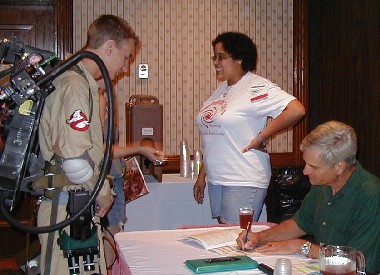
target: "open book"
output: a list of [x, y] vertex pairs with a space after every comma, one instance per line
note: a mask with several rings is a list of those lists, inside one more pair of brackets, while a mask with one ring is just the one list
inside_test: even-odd
[[[233, 227], [219, 227], [198, 233], [196, 232], [189, 235], [187, 239], [193, 240], [199, 243], [207, 250], [223, 247], [225, 246], [236, 245], [236, 239], [242, 230], [238, 225]], [[258, 232], [263, 230], [269, 228], [269, 226], [263, 225], [254, 225], [251, 230], [253, 232]]]

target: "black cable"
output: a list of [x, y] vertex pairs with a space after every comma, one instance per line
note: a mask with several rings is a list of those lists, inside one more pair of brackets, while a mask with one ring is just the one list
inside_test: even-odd
[[103, 161], [98, 180], [91, 194], [91, 197], [83, 209], [73, 215], [68, 219], [53, 225], [38, 227], [28, 226], [23, 224], [11, 215], [6, 206], [7, 192], [1, 192], [0, 210], [4, 217], [12, 226], [21, 231], [36, 234], [48, 233], [59, 230], [67, 226], [80, 217], [93, 204], [103, 185], [103, 182], [108, 171], [108, 165], [110, 160], [111, 150], [114, 139], [112, 128], [114, 121], [113, 115], [114, 113], [114, 104], [112, 94], [112, 83], [108, 73], [108, 71], [104, 63], [100, 58], [100, 57], [93, 53], [88, 51], [80, 51], [56, 67], [43, 77], [36, 83], [39, 88], [44, 87], [51, 84], [51, 81], [76, 64], [83, 58], [90, 58], [97, 64], [103, 76], [107, 92], [109, 117], [107, 125], [107, 134], [105, 142], [106, 146]]
[[[107, 240], [113, 251], [115, 256], [112, 263], [108, 266], [106, 266], [106, 269], [110, 271], [116, 262], [117, 261], [119, 261], [119, 256], [116, 245], [116, 241], [114, 237], [114, 235], [107, 227], [102, 225], [102, 224], [98, 222], [94, 224], [97, 225], [99, 225], [101, 227], [101, 231], [102, 231], [104, 235], [102, 236], [103, 242], [104, 244], [104, 240]], [[108, 233], [111, 237], [112, 238], [108, 238], [108, 237], [106, 233]], [[109, 240], [110, 239], [112, 240], [112, 242]], [[105, 244], [104, 245], [105, 247]]]

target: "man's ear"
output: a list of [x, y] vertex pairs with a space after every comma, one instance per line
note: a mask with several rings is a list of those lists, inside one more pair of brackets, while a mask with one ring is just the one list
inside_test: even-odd
[[343, 161], [339, 161], [336, 165], [337, 172], [339, 175], [343, 173], [346, 169], [347, 168], [347, 164], [345, 160], [341, 160]]
[[102, 48], [103, 53], [107, 56], [110, 56], [115, 49], [116, 47], [116, 42], [113, 40], [109, 40], [107, 41], [103, 44], [101, 48]]

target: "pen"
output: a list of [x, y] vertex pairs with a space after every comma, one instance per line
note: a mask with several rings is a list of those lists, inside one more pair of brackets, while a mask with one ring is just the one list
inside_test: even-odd
[[266, 274], [271, 275], [275, 274], [274, 273], [274, 269], [262, 263], [261, 263], [258, 265], [258, 269]]
[[247, 230], [244, 240], [244, 245], [248, 240], [248, 235], [251, 230], [251, 228], [252, 222], [248, 222], [247, 229], [245, 230]]

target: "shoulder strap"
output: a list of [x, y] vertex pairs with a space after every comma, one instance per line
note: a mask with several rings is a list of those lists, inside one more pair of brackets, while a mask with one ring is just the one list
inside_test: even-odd
[[[47, 245], [45, 259], [45, 266], [44, 275], [49, 275], [51, 272], [51, 265], [53, 250], [55, 232], [54, 231], [48, 233]], [[62, 188], [56, 188], [53, 192], [52, 205], [51, 209], [50, 224], [51, 225], [56, 223], [58, 210], [59, 198]]]
[[[78, 65], [74, 65], [74, 66], [70, 68], [70, 70], [75, 72], [82, 76], [88, 83], [89, 85], [89, 82], [83, 71]], [[91, 122], [93, 110], [93, 100], [90, 88], [89, 89], [89, 95], [90, 109], [90, 113], [89, 122]]]

